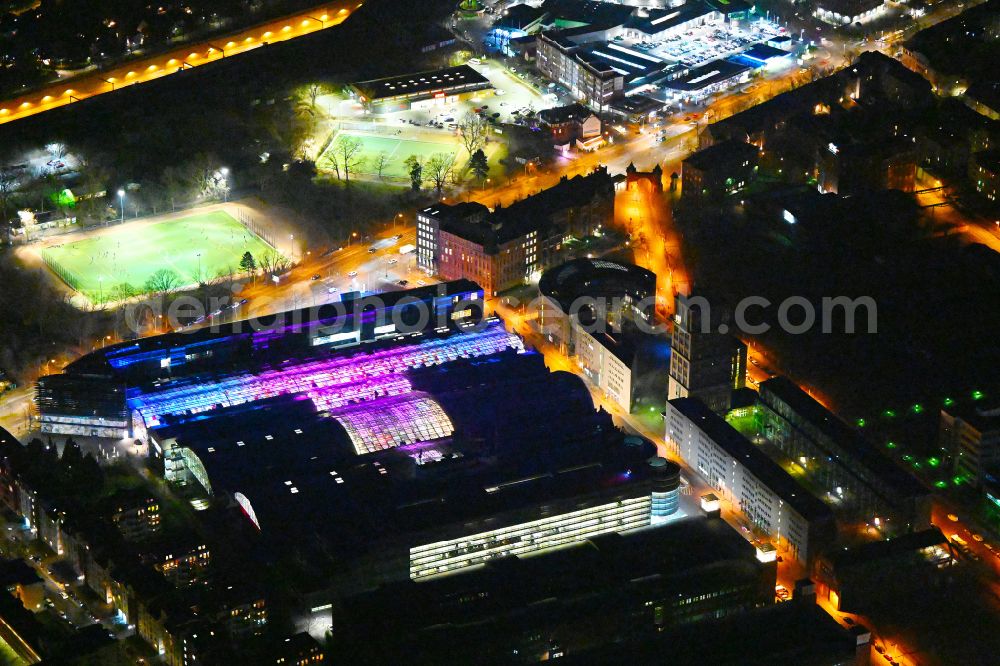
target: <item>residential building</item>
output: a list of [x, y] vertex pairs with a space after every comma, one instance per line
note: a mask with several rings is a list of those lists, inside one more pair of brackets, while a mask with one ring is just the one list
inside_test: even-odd
[[596, 149], [603, 144], [602, 120], [586, 107], [580, 104], [573, 104], [567, 106], [550, 108], [538, 112], [538, 118], [549, 130], [552, 134], [553, 142], [556, 146], [566, 149], [574, 145], [579, 149], [587, 151]]
[[694, 153], [682, 161], [682, 196], [689, 198], [719, 198], [736, 192], [749, 185], [756, 175], [760, 150], [752, 144], [733, 140], [718, 143]]
[[793, 557], [806, 564], [834, 540], [835, 526], [832, 511], [804, 488], [784, 470], [700, 400], [693, 398], [677, 398], [667, 402], [665, 421], [667, 449], [679, 457], [708, 481], [722, 499], [730, 502], [761, 530], [788, 548]]
[[986, 151], [981, 151], [973, 154], [969, 164], [969, 179], [977, 193], [989, 201], [995, 203], [1000, 201], [1000, 150], [995, 149]]

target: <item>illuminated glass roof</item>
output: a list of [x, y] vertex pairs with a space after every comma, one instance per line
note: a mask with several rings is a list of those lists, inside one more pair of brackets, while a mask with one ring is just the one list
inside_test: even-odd
[[292, 362], [279, 368], [270, 368], [257, 373], [242, 372], [222, 377], [203, 378], [170, 384], [129, 398], [129, 407], [141, 414], [148, 428], [159, 426], [167, 415], [193, 415], [216, 409], [287, 395], [306, 395], [321, 410], [332, 410], [358, 401], [409, 393], [410, 383], [402, 374], [409, 369], [442, 364], [460, 359], [485, 356], [511, 349], [523, 352], [523, 345], [519, 338], [505, 331], [502, 322], [494, 321], [482, 331], [472, 334], [456, 333], [445, 337], [416, 339], [410, 344], [402, 344], [382, 349], [296, 363]]
[[343, 426], [349, 435], [358, 455], [394, 448], [401, 445], [434, 440], [451, 436], [454, 431], [452, 422], [438, 403], [424, 394], [415, 392], [407, 395], [379, 399], [345, 409], [333, 414], [334, 418]]

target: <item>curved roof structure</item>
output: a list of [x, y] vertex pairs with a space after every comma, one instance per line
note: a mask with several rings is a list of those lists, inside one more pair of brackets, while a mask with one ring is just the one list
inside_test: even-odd
[[581, 258], [564, 263], [545, 272], [540, 279], [538, 287], [541, 294], [558, 304], [564, 312], [570, 312], [574, 302], [582, 298], [611, 298], [628, 296], [636, 302], [655, 296], [656, 282], [655, 274], [636, 265], [602, 259], [593, 259]]
[[411, 393], [404, 395], [387, 397], [348, 407], [332, 414], [333, 418], [342, 425], [348, 434], [357, 454], [362, 455], [410, 444], [430, 441], [450, 437], [454, 431], [453, 424], [438, 402], [423, 393]]

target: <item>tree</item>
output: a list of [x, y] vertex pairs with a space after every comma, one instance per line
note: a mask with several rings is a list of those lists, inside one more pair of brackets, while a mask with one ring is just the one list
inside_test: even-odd
[[256, 262], [250, 251], [246, 251], [242, 257], [240, 263], [240, 268], [249, 275], [256, 272]]
[[174, 270], [168, 268], [164, 268], [156, 271], [147, 279], [144, 285], [145, 291], [151, 293], [165, 293], [180, 286], [181, 281], [178, 275]]
[[433, 183], [438, 196], [440, 196], [450, 174], [455, 160], [454, 154], [442, 153], [436, 153], [430, 157], [425, 166], [429, 178]]
[[350, 183], [350, 172], [355, 171], [360, 168], [364, 161], [361, 152], [363, 144], [359, 139], [351, 137], [343, 137], [336, 143], [335, 150], [339, 163], [343, 170], [345, 183]]
[[419, 158], [415, 155], [410, 155], [405, 161], [411, 181], [411, 189], [416, 192], [420, 190], [423, 179], [423, 165]]
[[481, 182], [485, 182], [489, 172], [489, 167], [487, 157], [482, 149], [477, 149], [473, 154], [472, 152], [469, 162], [469, 166], [474, 174]]
[[471, 111], [464, 115], [459, 123], [458, 129], [460, 138], [468, 154], [473, 154], [476, 150], [480, 149], [485, 142], [488, 123], [484, 117]]
[[383, 174], [389, 163], [389, 157], [388, 153], [384, 151], [380, 151], [375, 157], [373, 161], [373, 166], [376, 171], [377, 175], [380, 180], [383, 178]]
[[129, 283], [124, 282], [116, 285], [110, 290], [110, 295], [112, 300], [120, 302], [124, 302], [138, 294], [137, 290]]
[[11, 199], [18, 186], [18, 181], [16, 173], [13, 169], [5, 166], [0, 166], [0, 223], [6, 223], [8, 219], [8, 208]]

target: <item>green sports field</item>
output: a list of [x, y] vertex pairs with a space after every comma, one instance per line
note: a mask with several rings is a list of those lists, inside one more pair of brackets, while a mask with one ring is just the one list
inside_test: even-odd
[[118, 285], [129, 284], [136, 292], [143, 292], [150, 276], [163, 268], [176, 272], [178, 286], [195, 285], [201, 280], [212, 280], [232, 267], [238, 273], [242, 255], [248, 250], [256, 258], [274, 249], [226, 212], [216, 211], [154, 224], [127, 224], [87, 239], [43, 249], [41, 253], [48, 266], [68, 284], [94, 302], [110, 300]]
[[415, 155], [425, 162], [433, 155], [439, 153], [455, 154], [461, 149], [457, 138], [443, 135], [441, 142], [409, 139], [394, 135], [375, 135], [346, 130], [340, 130], [327, 149], [317, 161], [317, 168], [331, 170], [330, 156], [340, 141], [347, 137], [356, 138], [362, 142], [361, 154], [363, 162], [357, 173], [368, 175], [377, 175], [376, 160], [379, 153], [384, 152], [388, 155], [388, 163], [382, 174], [384, 178], [408, 180], [409, 176], [405, 160], [411, 155]]

